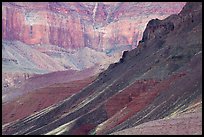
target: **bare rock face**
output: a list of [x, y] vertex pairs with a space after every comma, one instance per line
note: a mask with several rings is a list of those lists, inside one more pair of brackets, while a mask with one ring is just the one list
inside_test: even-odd
[[134, 49], [139, 41], [142, 37], [142, 33], [148, 20], [156, 17], [162, 19], [171, 14], [179, 12], [185, 3], [167, 3], [169, 4], [161, 3], [127, 3], [106, 3], [98, 2], [92, 3], [56, 2], [49, 2], [37, 3], [27, 2], [23, 3], [19, 2], [10, 2], [8, 3], [3, 3], [2, 10], [2, 28], [3, 40], [18, 40], [30, 45], [35, 44], [50, 44], [71, 49], [77, 49], [83, 47], [90, 47], [96, 50], [101, 50], [110, 49], [114, 47], [131, 45]]
[[[61, 47], [70, 48], [74, 48], [76, 49], [84, 46], [84, 42], [82, 32], [80, 20], [80, 18], [71, 16], [66, 16], [55, 13], [57, 9], [51, 4], [45, 4], [45, 7], [41, 8], [42, 7], [35, 7], [36, 6], [31, 4], [24, 6], [25, 5], [19, 7], [19, 5], [15, 5], [9, 3], [5, 3], [3, 6], [3, 16], [2, 20], [3, 28], [3, 39], [8, 40], [19, 40], [27, 44], [48, 44], [57, 45]], [[34, 7], [36, 8], [34, 10], [33, 7]]]
[[[164, 118], [173, 117], [177, 115], [181, 116], [191, 109], [194, 111], [197, 103], [202, 102], [202, 22], [202, 3], [188, 3], [180, 14], [171, 16], [163, 20], [151, 20], [148, 24], [144, 34], [144, 41], [140, 43], [144, 47], [134, 49], [130, 51], [124, 52], [123, 56], [120, 61], [109, 66], [106, 70], [99, 74], [95, 80], [90, 84], [77, 93], [53, 105], [35, 113], [25, 118], [3, 125], [2, 130], [3, 134], [29, 134], [33, 135], [40, 134], [66, 134], [70, 135], [75, 134], [111, 134], [131, 127], [140, 126], [145, 123], [151, 126], [150, 120], [155, 128], [150, 128], [148, 131], [152, 130], [161, 132], [175, 134], [183, 133], [188, 134], [195, 133], [202, 134], [201, 129], [201, 117], [193, 114], [195, 119], [191, 121], [191, 117], [186, 118], [176, 119], [176, 123], [172, 123], [172, 119], [166, 121]], [[64, 72], [57, 76], [56, 73], [40, 76], [35, 81], [40, 85], [44, 83], [42, 77], [54, 82], [62, 82], [66, 73]], [[159, 119], [164, 119], [160, 122], [165, 123], [161, 127], [166, 130], [159, 130], [158, 123]], [[185, 132], [188, 128], [189, 130], [197, 128], [192, 132]], [[182, 125], [191, 125], [184, 129]], [[32, 80], [29, 85], [34, 85]], [[179, 119], [183, 122], [177, 123]], [[123, 16], [118, 14], [118, 18]], [[56, 86], [61, 86], [64, 84], [59, 84]], [[168, 128], [175, 129], [173, 130], [168, 130]], [[175, 133], [175, 130], [181, 131]], [[156, 132], [150, 134], [158, 134]], [[44, 87], [47, 89], [50, 87]], [[199, 124], [193, 124], [199, 122]]]
[[169, 32], [174, 30], [174, 25], [173, 23], [169, 21], [170, 22], [163, 22], [157, 19], [152, 19], [147, 25], [147, 27], [144, 32], [143, 39], [142, 37], [142, 42], [153, 39], [157, 38], [161, 38], [160, 39], [164, 36], [168, 34]]

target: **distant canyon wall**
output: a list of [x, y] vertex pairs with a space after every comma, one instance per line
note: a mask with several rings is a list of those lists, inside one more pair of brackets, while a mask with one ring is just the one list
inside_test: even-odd
[[11, 2], [9, 3], [3, 3], [2, 8], [2, 35], [3, 40], [19, 40], [29, 45], [36, 44], [49, 44], [71, 49], [77, 49], [83, 47], [89, 47], [98, 50], [103, 50], [112, 48], [116, 46], [121, 46], [132, 45], [132, 48], [135, 48], [139, 40], [141, 40], [144, 29], [149, 19], [156, 18], [162, 19], [171, 14], [177, 13], [181, 10], [185, 3], [184, 2], [176, 3], [171, 2], [169, 3], [153, 3], [149, 2], [141, 3], [135, 2], [131, 3], [127, 2], [123, 3], [117, 2], [119, 3], [88, 3], [72, 2], [68, 3], [62, 2], [44, 2], [40, 3], [26, 2]]
[[42, 8], [36, 9], [31, 9], [37, 5], [33, 4], [33, 6], [29, 5], [29, 7], [21, 7], [10, 5], [3, 5], [3, 10], [2, 8], [3, 14], [2, 22], [3, 34], [3, 39], [8, 40], [19, 40], [27, 44], [49, 44], [56, 45], [67, 48], [74, 48], [83, 47], [84, 45], [83, 33], [81, 27], [80, 18], [69, 16], [63, 16], [52, 11], [53, 9], [50, 7], [45, 5], [45, 7], [41, 9]]

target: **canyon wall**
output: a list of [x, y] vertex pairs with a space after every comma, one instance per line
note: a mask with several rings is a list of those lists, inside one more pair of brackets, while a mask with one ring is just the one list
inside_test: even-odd
[[[51, 6], [53, 5], [44, 4], [44, 7], [36, 7], [35, 3], [34, 5], [23, 6], [19, 8], [19, 5], [4, 4], [2, 9], [3, 13], [2, 23], [3, 33], [3, 39], [6, 40], [19, 40], [27, 44], [49, 44], [56, 45], [67, 48], [78, 48], [84, 46], [84, 42], [82, 32], [80, 20], [80, 18], [74, 17], [68, 15], [66, 16], [58, 14], [55, 13], [55, 9]], [[33, 9], [34, 6], [37, 9]]]
[[162, 19], [171, 14], [179, 12], [185, 4], [184, 2], [178, 3], [150, 3], [152, 2], [141, 3], [135, 2], [131, 3], [127, 2], [123, 3], [119, 2], [115, 3], [107, 3], [97, 2], [93, 3], [57, 2], [44, 2], [40, 3], [26, 2], [12, 2], [6, 3], [6, 2], [2, 4], [2, 28], [3, 40], [10, 40], [8, 41], [19, 40], [29, 45], [38, 44], [47, 44], [56, 45], [64, 48], [73, 49], [77, 49], [83, 47], [89, 47], [98, 50], [103, 51], [106, 49], [110, 49], [115, 47], [131, 45], [134, 49], [140, 39], [141, 41], [142, 33], [149, 19], [156, 18]]
[[[189, 112], [199, 112], [201, 115], [202, 105], [202, 16], [202, 3], [190, 3], [186, 4], [182, 11], [178, 14], [169, 16], [163, 20], [153, 19], [149, 21], [143, 34], [143, 40], [139, 43], [143, 46], [132, 50], [124, 52], [122, 57], [119, 62], [112, 64], [104, 71], [97, 76], [88, 86], [77, 92], [76, 85], [82, 85], [78, 82], [67, 83], [70, 78], [77, 78], [92, 73], [92, 70], [84, 70], [81, 76], [73, 71], [55, 72], [34, 77], [18, 90], [25, 93], [26, 89], [33, 93], [31, 97], [26, 95], [4, 105], [3, 121], [10, 121], [34, 113], [25, 118], [2, 125], [2, 134], [6, 135], [21, 134], [42, 135], [40, 134], [51, 135], [65, 134], [63, 135], [84, 134], [96, 135], [101, 134], [113, 134], [119, 131], [134, 127], [133, 131], [137, 132], [136, 128], [143, 125], [152, 127], [150, 122], [153, 122], [154, 127], [144, 131], [150, 131], [151, 134], [202, 134], [201, 129], [201, 117], [197, 115], [192, 115], [196, 117], [186, 117]], [[54, 103], [47, 100], [52, 98], [55, 92], [61, 101], [42, 110], [42, 107]], [[38, 100], [37, 95], [41, 90], [41, 99], [44, 95], [48, 97], [44, 102], [36, 101], [33, 103], [30, 99]], [[186, 119], [176, 119], [172, 121], [172, 118], [183, 115]], [[29, 111], [26, 111], [28, 105], [27, 100], [32, 103]], [[24, 109], [18, 109], [22, 104]], [[158, 125], [159, 118], [162, 124]], [[66, 90], [66, 95], [61, 92]], [[47, 82], [54, 84], [49, 86]], [[161, 126], [165, 130], [160, 130]], [[129, 134], [133, 133], [130, 129]], [[194, 131], [191, 130], [194, 125]], [[167, 131], [168, 127], [172, 129]], [[12, 108], [12, 112], [8, 111]]]

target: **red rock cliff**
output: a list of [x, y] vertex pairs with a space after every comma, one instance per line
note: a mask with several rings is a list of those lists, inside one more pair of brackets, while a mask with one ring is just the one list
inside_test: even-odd
[[76, 49], [82, 47], [90, 47], [99, 50], [103, 50], [115, 47], [116, 46], [132, 45], [134, 48], [142, 37], [142, 33], [148, 21], [153, 18], [157, 18], [162, 19], [169, 15], [180, 11], [185, 3], [153, 3], [149, 2], [141, 3], [101, 3], [103, 2], [95, 3], [56, 2], [44, 2], [40, 3], [24, 2], [11, 2], [7, 3], [5, 2], [2, 6], [2, 26], [3, 40], [18, 40], [30, 45], [31, 44], [50, 44], [60, 46], [60, 47]]
[[[60, 11], [56, 12], [58, 9], [51, 5], [46, 3], [42, 3], [44, 7], [38, 7], [35, 5], [30, 4], [21, 6], [17, 5], [8, 3], [3, 3], [2, 11], [3, 11], [2, 23], [3, 33], [3, 39], [8, 40], [18, 40], [22, 41], [27, 44], [49, 44], [56, 45], [67, 48], [78, 48], [84, 46], [84, 40], [81, 23], [79, 17], [68, 16], [60, 15]], [[35, 9], [32, 8], [35, 7]]]

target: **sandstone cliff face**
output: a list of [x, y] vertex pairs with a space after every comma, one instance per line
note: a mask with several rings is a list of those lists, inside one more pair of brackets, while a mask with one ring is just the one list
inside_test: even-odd
[[3, 40], [18, 40], [30, 45], [35, 44], [51, 44], [66, 48], [77, 49], [83, 47], [90, 47], [97, 50], [104, 50], [119, 46], [132, 45], [134, 49], [141, 38], [144, 28], [148, 20], [152, 18], [159, 17], [162, 19], [170, 14], [179, 12], [185, 3], [171, 3], [167, 4], [159, 3], [119, 3], [76, 3], [72, 2], [68, 3], [64, 2], [49, 2], [37, 3], [27, 2], [23, 3], [19, 2], [12, 2], [8, 3], [3, 3], [2, 10], [2, 28]]
[[[27, 44], [49, 44], [56, 45], [67, 48], [74, 48], [76, 49], [84, 46], [84, 41], [83, 39], [80, 18], [71, 16], [66, 16], [58, 14], [54, 11], [59, 10], [56, 8], [51, 4], [47, 4], [47, 6], [43, 8], [38, 8], [34, 6], [36, 5], [30, 5], [27, 7], [23, 5], [20, 9], [18, 5], [12, 5], [7, 3], [3, 5], [3, 19], [2, 17], [3, 39], [6, 40], [19, 40]], [[33, 7], [37, 8], [35, 9], [31, 8]]]

